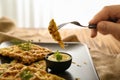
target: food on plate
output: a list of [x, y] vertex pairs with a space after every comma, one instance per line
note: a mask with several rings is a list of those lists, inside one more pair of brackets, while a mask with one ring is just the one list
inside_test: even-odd
[[46, 60], [44, 59], [46, 55], [51, 53], [53, 51], [45, 47], [39, 46], [39, 45], [28, 42], [22, 42], [24, 43], [19, 43], [9, 46], [5, 48], [1, 48], [0, 51], [0, 56], [4, 58], [4, 55], [6, 59], [8, 57], [13, 58], [8, 63], [4, 63], [0, 64], [0, 80], [65, 80], [65, 79], [57, 75], [49, 73], [45, 70], [47, 70], [47, 67]]
[[[59, 76], [49, 73], [48, 73], [44, 70], [45, 69], [41, 67], [45, 67], [44, 62], [43, 60], [36, 63], [31, 64], [33, 65], [27, 65], [27, 66], [21, 63], [17, 63], [16, 61], [14, 62], [8, 63], [0, 64], [0, 80], [65, 80], [65, 79]], [[37, 66], [35, 66], [37, 63], [38, 65]], [[40, 65], [42, 66], [38, 66], [39, 65]]]
[[54, 40], [58, 42], [61, 48], [64, 48], [64, 44], [61, 38], [60, 34], [58, 30], [58, 28], [54, 20], [55, 19], [52, 19], [49, 24], [48, 28], [49, 32], [52, 36]]
[[50, 49], [44, 47], [34, 44], [27, 42], [29, 43], [25, 42], [27, 43], [22, 43], [17, 45], [13, 45], [5, 48], [1, 48], [0, 51], [0, 55], [5, 56], [9, 56], [7, 57], [13, 58], [24, 64], [30, 64], [34, 62], [39, 60], [44, 59], [45, 55], [49, 54], [51, 51]]
[[36, 62], [35, 62], [29, 65], [31, 67], [32, 67], [46, 71], [46, 67], [47, 69], [45, 60], [41, 60]]

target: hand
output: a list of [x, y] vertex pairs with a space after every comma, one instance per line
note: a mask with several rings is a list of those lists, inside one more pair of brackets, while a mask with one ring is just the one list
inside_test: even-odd
[[105, 35], [108, 34], [112, 34], [116, 39], [120, 40], [120, 5], [114, 5], [110, 6], [107, 6], [102, 9], [99, 13], [97, 13], [89, 23], [90, 24], [97, 24], [97, 29], [91, 29], [91, 37], [95, 37], [97, 35], [97, 31]]

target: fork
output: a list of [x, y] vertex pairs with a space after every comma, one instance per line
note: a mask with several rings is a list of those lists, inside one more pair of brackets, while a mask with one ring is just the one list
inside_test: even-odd
[[70, 21], [72, 22], [63, 23], [59, 25], [58, 24], [58, 29], [59, 29], [68, 24], [72, 24], [82, 27], [87, 27], [91, 29], [96, 29], [96, 26], [98, 25], [94, 24], [90, 24], [87, 26], [82, 25], [77, 21]]

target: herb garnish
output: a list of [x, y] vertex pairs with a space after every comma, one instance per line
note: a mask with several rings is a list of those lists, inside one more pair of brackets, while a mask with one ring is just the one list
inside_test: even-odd
[[26, 42], [26, 43], [19, 44], [18, 47], [19, 47], [23, 50], [25, 51], [29, 51], [31, 48], [31, 43], [30, 42]]
[[2, 72], [0, 72], [0, 75], [4, 73]]
[[10, 41], [10, 42], [15, 45], [21, 44], [22, 43], [26, 41], [17, 40], [15, 39], [13, 40]]
[[62, 61], [62, 56], [60, 52], [58, 50], [53, 54], [55, 54], [56, 60], [60, 61], [61, 59]]
[[16, 40], [12, 40], [11, 43], [15, 45], [19, 45], [17, 46], [20, 47], [22, 50], [27, 51], [31, 49], [31, 42], [29, 41], [24, 41]]
[[33, 77], [32, 73], [28, 70], [23, 70], [25, 71], [21, 72], [20, 76], [22, 80], [30, 80], [31, 77]]

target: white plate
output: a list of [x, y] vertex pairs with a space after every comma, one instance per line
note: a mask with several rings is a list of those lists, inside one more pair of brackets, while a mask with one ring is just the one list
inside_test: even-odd
[[[60, 48], [60, 46], [56, 43], [35, 43], [41, 46], [46, 47], [54, 51], [58, 50], [62, 52], [65, 52], [71, 54], [73, 58], [72, 62], [73, 62], [69, 69], [64, 73], [58, 74], [56, 74], [65, 78], [67, 79], [65, 80], [76, 80], [76, 78], [79, 78], [81, 80], [99, 80], [99, 77], [98, 76], [95, 68], [91, 57], [89, 51], [89, 50], [86, 44], [78, 43], [79, 42], [75, 43], [77, 42], [73, 43], [75, 42], [71, 43], [73, 42], [67, 43], [66, 41], [65, 45], [65, 49]], [[8, 42], [3, 42], [5, 43], [1, 43], [0, 48], [10, 46], [8, 45], [12, 45]]]

